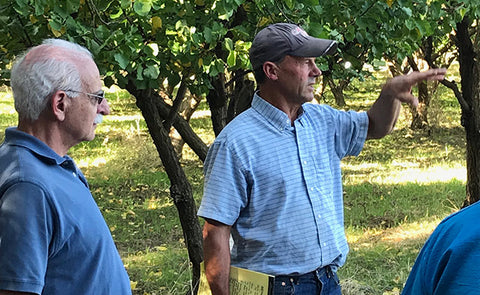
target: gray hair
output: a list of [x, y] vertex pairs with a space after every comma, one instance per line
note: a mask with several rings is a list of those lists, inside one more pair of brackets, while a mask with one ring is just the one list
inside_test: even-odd
[[[41, 45], [31, 48], [17, 58], [11, 70], [11, 77], [10, 81], [15, 103], [15, 108], [19, 115], [19, 120], [29, 120], [33, 121], [37, 120], [40, 114], [46, 107], [51, 96], [58, 90], [72, 90], [81, 89], [82, 85], [82, 80], [77, 66], [74, 62], [75, 58], [88, 58], [93, 60], [92, 54], [86, 48], [71, 42], [59, 39], [45, 39]], [[79, 94], [71, 92], [69, 96], [75, 97]]]

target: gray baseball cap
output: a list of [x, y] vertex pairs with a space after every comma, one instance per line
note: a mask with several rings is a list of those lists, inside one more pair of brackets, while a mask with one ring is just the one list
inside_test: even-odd
[[251, 63], [254, 70], [262, 66], [266, 61], [277, 62], [287, 55], [303, 57], [316, 57], [333, 54], [337, 48], [337, 42], [332, 40], [316, 38], [308, 35], [304, 30], [295, 24], [283, 23], [277, 23], [268, 26], [260, 31], [255, 37], [252, 43], [249, 54]]

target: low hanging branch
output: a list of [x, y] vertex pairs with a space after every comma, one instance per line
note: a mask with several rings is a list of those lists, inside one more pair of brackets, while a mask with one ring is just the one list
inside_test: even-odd
[[454, 81], [449, 81], [445, 79], [439, 82], [442, 84], [453, 91], [455, 96], [457, 99], [463, 111], [470, 112], [471, 110], [471, 108], [468, 103], [463, 97], [463, 95], [461, 91], [460, 91], [456, 82]]
[[[179, 114], [175, 113], [172, 119], [172, 126], [176, 129], [183, 139], [199, 158], [203, 162], [205, 159], [208, 151], [208, 147], [202, 140], [193, 130], [187, 121], [182, 117]], [[148, 95], [154, 97], [155, 106], [163, 120], [163, 118], [167, 118], [170, 113], [171, 107], [166, 103], [164, 101], [159, 94], [154, 91]], [[136, 87], [132, 81], [131, 80], [125, 88], [133, 95], [138, 94]]]
[[173, 104], [167, 117], [163, 124], [166, 129], [169, 130], [172, 124], [172, 122], [176, 114], [177, 114], [183, 100], [184, 100], [187, 88], [187, 84], [186, 81], [185, 76], [183, 76], [182, 80], [177, 92], [176, 98], [174, 99]]

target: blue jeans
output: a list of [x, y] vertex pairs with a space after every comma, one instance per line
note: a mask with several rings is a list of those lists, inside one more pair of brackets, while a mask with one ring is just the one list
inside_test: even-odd
[[328, 266], [303, 275], [293, 276], [276, 276], [274, 286], [274, 295], [341, 295], [341, 288], [337, 274]]

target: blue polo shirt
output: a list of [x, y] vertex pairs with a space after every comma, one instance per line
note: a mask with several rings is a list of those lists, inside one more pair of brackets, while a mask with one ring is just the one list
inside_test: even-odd
[[0, 147], [0, 289], [41, 294], [131, 294], [130, 281], [105, 221], [89, 190], [86, 179], [69, 156], [61, 157], [40, 140], [14, 128], [8, 128], [5, 133], [5, 141]]
[[418, 256], [412, 269], [402, 293], [404, 295], [421, 295], [480, 294], [480, 224], [479, 220], [480, 214], [480, 202], [477, 202], [451, 215], [443, 220], [438, 226], [426, 242]]
[[343, 200], [340, 163], [341, 159], [348, 155], [357, 155], [362, 149], [368, 131], [368, 115], [364, 113], [338, 111], [326, 105], [304, 104], [302, 113], [292, 125], [287, 115], [255, 94], [251, 108], [241, 114], [225, 127], [211, 146], [204, 167], [205, 179], [204, 194], [198, 213], [202, 217], [212, 219], [232, 226], [233, 247], [231, 253], [231, 265], [275, 275], [302, 274], [327, 265], [338, 267], [344, 264], [348, 250], [344, 229]]

